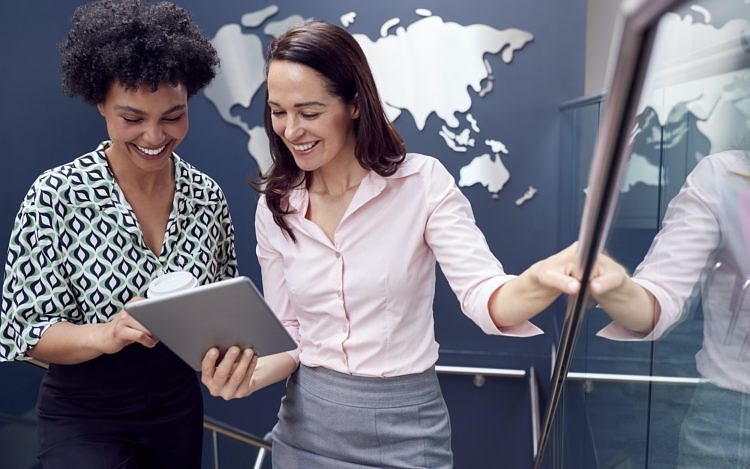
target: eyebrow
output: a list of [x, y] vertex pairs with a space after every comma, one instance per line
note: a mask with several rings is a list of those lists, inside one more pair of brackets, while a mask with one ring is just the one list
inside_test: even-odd
[[[146, 112], [130, 106], [122, 105], [115, 105], [114, 108], [118, 110], [129, 112], [140, 115], [146, 115]], [[167, 110], [161, 115], [166, 115], [186, 108], [186, 104], [178, 104]]]
[[[307, 102], [296, 103], [292, 106], [295, 108], [298, 108], [310, 106], [320, 106], [324, 107], [327, 106], [323, 103], [318, 101], [305, 101]], [[277, 102], [270, 100], [269, 99], [268, 104], [271, 105], [280, 106]]]

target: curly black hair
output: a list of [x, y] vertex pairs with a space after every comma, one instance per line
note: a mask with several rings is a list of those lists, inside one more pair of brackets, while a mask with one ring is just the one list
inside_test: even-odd
[[62, 57], [63, 91], [70, 96], [79, 96], [93, 105], [103, 102], [112, 83], [117, 81], [127, 88], [134, 90], [145, 84], [155, 91], [161, 83], [182, 84], [186, 88], [189, 98], [205, 86], [214, 78], [219, 61], [216, 51], [208, 39], [202, 35], [186, 10], [174, 4], [166, 2], [150, 4], [143, 0], [103, 0], [82, 5], [75, 10], [72, 20], [72, 27], [59, 47]]

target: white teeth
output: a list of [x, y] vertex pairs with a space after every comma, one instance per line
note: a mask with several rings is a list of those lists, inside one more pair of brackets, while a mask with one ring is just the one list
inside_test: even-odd
[[167, 145], [163, 145], [162, 147], [155, 149], [151, 149], [139, 146], [140, 145], [135, 145], [139, 151], [140, 151], [148, 155], [153, 156], [157, 155], [163, 151]]
[[318, 143], [316, 142], [306, 144], [302, 145], [292, 145], [293, 149], [296, 151], [306, 151], [310, 149]]

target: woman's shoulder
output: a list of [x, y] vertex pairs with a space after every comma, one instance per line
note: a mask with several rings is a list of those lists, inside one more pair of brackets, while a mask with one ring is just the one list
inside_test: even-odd
[[[259, 217], [265, 219], [272, 219], [273, 217], [270, 207], [269, 207], [266, 195], [263, 193], [259, 193], [256, 209], [256, 218]], [[298, 188], [294, 190], [299, 190]]]
[[728, 150], [710, 155], [703, 158], [696, 167], [696, 170], [734, 173], [746, 176], [750, 176], [750, 152], [739, 150]]
[[724, 181], [728, 178], [739, 176], [744, 179], [750, 178], [750, 153], [739, 150], [729, 150], [716, 153], [704, 157], [698, 162], [688, 176], [690, 183], [701, 186], [707, 185], [708, 187], [717, 189], [721, 186], [720, 181]]
[[434, 157], [418, 153], [408, 153], [397, 171], [391, 176], [384, 178], [387, 184], [398, 187], [400, 191], [407, 191], [410, 197], [415, 197], [421, 200], [432, 201], [455, 189], [455, 179], [441, 161]]
[[400, 178], [415, 175], [428, 175], [436, 170], [441, 171], [447, 171], [440, 161], [436, 158], [431, 156], [419, 153], [406, 153], [404, 160], [393, 175], [389, 176], [389, 178]]
[[26, 203], [33, 201], [40, 202], [64, 199], [68, 199], [75, 193], [80, 195], [95, 190], [103, 184], [111, 184], [108, 180], [110, 179], [105, 160], [98, 150], [94, 150], [78, 157], [71, 161], [46, 170], [39, 175], [32, 184], [25, 199]]
[[173, 154], [175, 165], [175, 177], [178, 191], [198, 202], [209, 203], [217, 203], [226, 199], [223, 191], [217, 181], [208, 175], [177, 155]]

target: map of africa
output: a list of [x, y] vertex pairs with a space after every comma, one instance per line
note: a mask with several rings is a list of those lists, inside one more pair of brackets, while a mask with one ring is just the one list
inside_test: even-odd
[[[460, 186], [482, 185], [496, 198], [511, 175], [501, 159], [510, 152], [499, 138], [481, 136], [481, 125], [470, 112], [473, 97], [484, 98], [495, 86], [495, 77], [488, 57], [497, 56], [503, 65], [510, 64], [517, 53], [533, 40], [532, 33], [512, 28], [500, 30], [481, 24], [462, 25], [446, 21], [422, 8], [416, 10], [419, 19], [404, 26], [399, 18], [392, 18], [381, 25], [379, 37], [372, 39], [364, 34], [352, 33], [368, 57], [388, 118], [394, 120], [407, 111], [415, 128], [422, 132], [429, 116], [435, 115], [442, 123], [438, 136], [452, 152], [467, 160], [456, 177]], [[280, 11], [276, 5], [271, 6], [243, 15], [239, 24], [226, 24], [218, 30], [212, 40], [221, 60], [220, 73], [204, 92], [224, 121], [242, 130], [247, 136], [247, 150], [256, 162], [260, 171], [266, 171], [271, 165], [268, 140], [263, 127], [261, 113], [242, 113], [264, 97], [257, 94], [264, 82], [265, 48], [262, 38], [276, 37], [293, 25], [306, 19], [295, 14], [279, 20], [271, 20]], [[357, 13], [345, 11], [340, 18], [341, 25], [348, 28], [356, 24]], [[526, 192], [516, 196], [515, 203], [520, 205], [534, 196], [536, 188], [530, 186]], [[258, 121], [248, 121], [249, 114]]]

